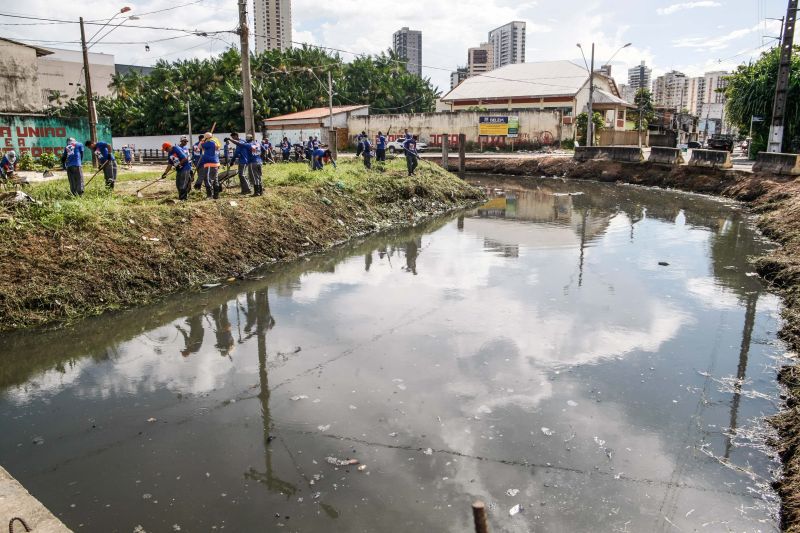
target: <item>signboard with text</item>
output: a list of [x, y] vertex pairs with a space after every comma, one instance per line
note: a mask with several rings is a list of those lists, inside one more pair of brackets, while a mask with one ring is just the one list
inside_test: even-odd
[[497, 136], [518, 137], [519, 133], [519, 116], [483, 116], [479, 118], [479, 135], [484, 136]]
[[[34, 158], [38, 158], [44, 153], [52, 153], [60, 157], [69, 137], [73, 137], [81, 143], [90, 138], [90, 132], [88, 120], [83, 118], [65, 118], [25, 115], [10, 115], [0, 115], [0, 152], [16, 151], [18, 155], [28, 153]], [[110, 142], [112, 141], [110, 128], [108, 122], [99, 122], [97, 126], [98, 139]]]

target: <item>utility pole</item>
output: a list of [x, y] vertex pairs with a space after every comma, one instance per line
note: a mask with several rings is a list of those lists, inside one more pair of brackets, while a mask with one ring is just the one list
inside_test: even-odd
[[333, 153], [334, 157], [336, 156], [337, 143], [336, 140], [336, 134], [335, 130], [333, 126], [333, 96], [332, 79], [332, 75], [329, 69], [327, 74], [328, 80], [329, 106], [329, 146]]
[[594, 143], [593, 105], [594, 75], [594, 66], [595, 44], [593, 42], [592, 47], [590, 65], [589, 90], [588, 106], [587, 135], [587, 146], [591, 147]]
[[[96, 112], [94, 104], [92, 88], [91, 84], [90, 67], [88, 57], [88, 50], [85, 35], [84, 22], [82, 17], [80, 17], [80, 28], [84, 71], [85, 75], [85, 89], [87, 101], [88, 116], [90, 131], [90, 138], [93, 144], [97, 142], [97, 123]], [[93, 161], [96, 167], [97, 163], [96, 157], [93, 156]]]
[[253, 110], [252, 82], [251, 75], [249, 49], [249, 31], [247, 23], [246, 0], [239, 0], [238, 4], [239, 10], [239, 29], [241, 54], [243, 99], [245, 130], [247, 133], [255, 135], [255, 126]]
[[187, 100], [187, 112], [189, 143], [189, 147], [191, 150], [192, 144], [192, 124], [191, 119], [190, 100]]
[[782, 38], [781, 45], [780, 62], [773, 106], [772, 120], [769, 133], [767, 152], [781, 153], [784, 133], [784, 123], [791, 67], [791, 57], [798, 0], [789, 0]]

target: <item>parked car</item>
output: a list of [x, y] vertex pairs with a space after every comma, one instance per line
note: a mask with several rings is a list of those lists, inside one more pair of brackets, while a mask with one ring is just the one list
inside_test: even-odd
[[[401, 140], [396, 140], [387, 143], [387, 151], [392, 154], [399, 153], [403, 153], [403, 146]], [[416, 144], [418, 153], [424, 152], [427, 148], [427, 144], [419, 141]]]
[[707, 144], [709, 149], [716, 150], [726, 150], [733, 153], [734, 141], [733, 136], [729, 135], [715, 134], [708, 139]]
[[686, 146], [690, 149], [700, 149], [702, 148], [702, 144], [700, 142], [694, 141], [689, 141]]

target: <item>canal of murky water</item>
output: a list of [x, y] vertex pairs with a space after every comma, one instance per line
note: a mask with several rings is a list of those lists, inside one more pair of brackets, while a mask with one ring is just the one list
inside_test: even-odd
[[775, 374], [784, 349], [776, 339], [780, 303], [755, 277], [746, 258], [769, 249], [740, 207], [697, 196], [618, 185], [542, 180], [508, 181], [482, 177], [492, 199], [479, 209], [412, 228], [369, 237], [322, 255], [264, 270], [252, 279], [174, 297], [156, 305], [106, 315], [57, 330], [21, 332], [0, 337], [0, 462], [69, 526], [78, 531], [471, 531], [471, 501], [486, 501], [493, 531], [776, 531], [776, 501], [768, 486], [778, 465], [765, 444], [762, 417], [776, 412], [779, 400]]

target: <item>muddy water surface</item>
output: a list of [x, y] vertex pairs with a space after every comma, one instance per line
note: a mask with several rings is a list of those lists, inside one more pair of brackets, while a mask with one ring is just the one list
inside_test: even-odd
[[[696, 196], [622, 186], [549, 180], [503, 181], [481, 178], [493, 199], [470, 213], [368, 238], [317, 257], [264, 270], [259, 278], [174, 297], [160, 304], [92, 319], [55, 331], [27, 331], [0, 337], [0, 462], [72, 528], [79, 531], [470, 531], [472, 500], [487, 501], [493, 531], [776, 531], [774, 496], [766, 488], [777, 465], [762, 443], [764, 427], [759, 418], [778, 409], [774, 367], [784, 351], [777, 339], [779, 304], [753, 275], [746, 257], [769, 249], [739, 207]], [[356, 458], [363, 467], [341, 463]]]

